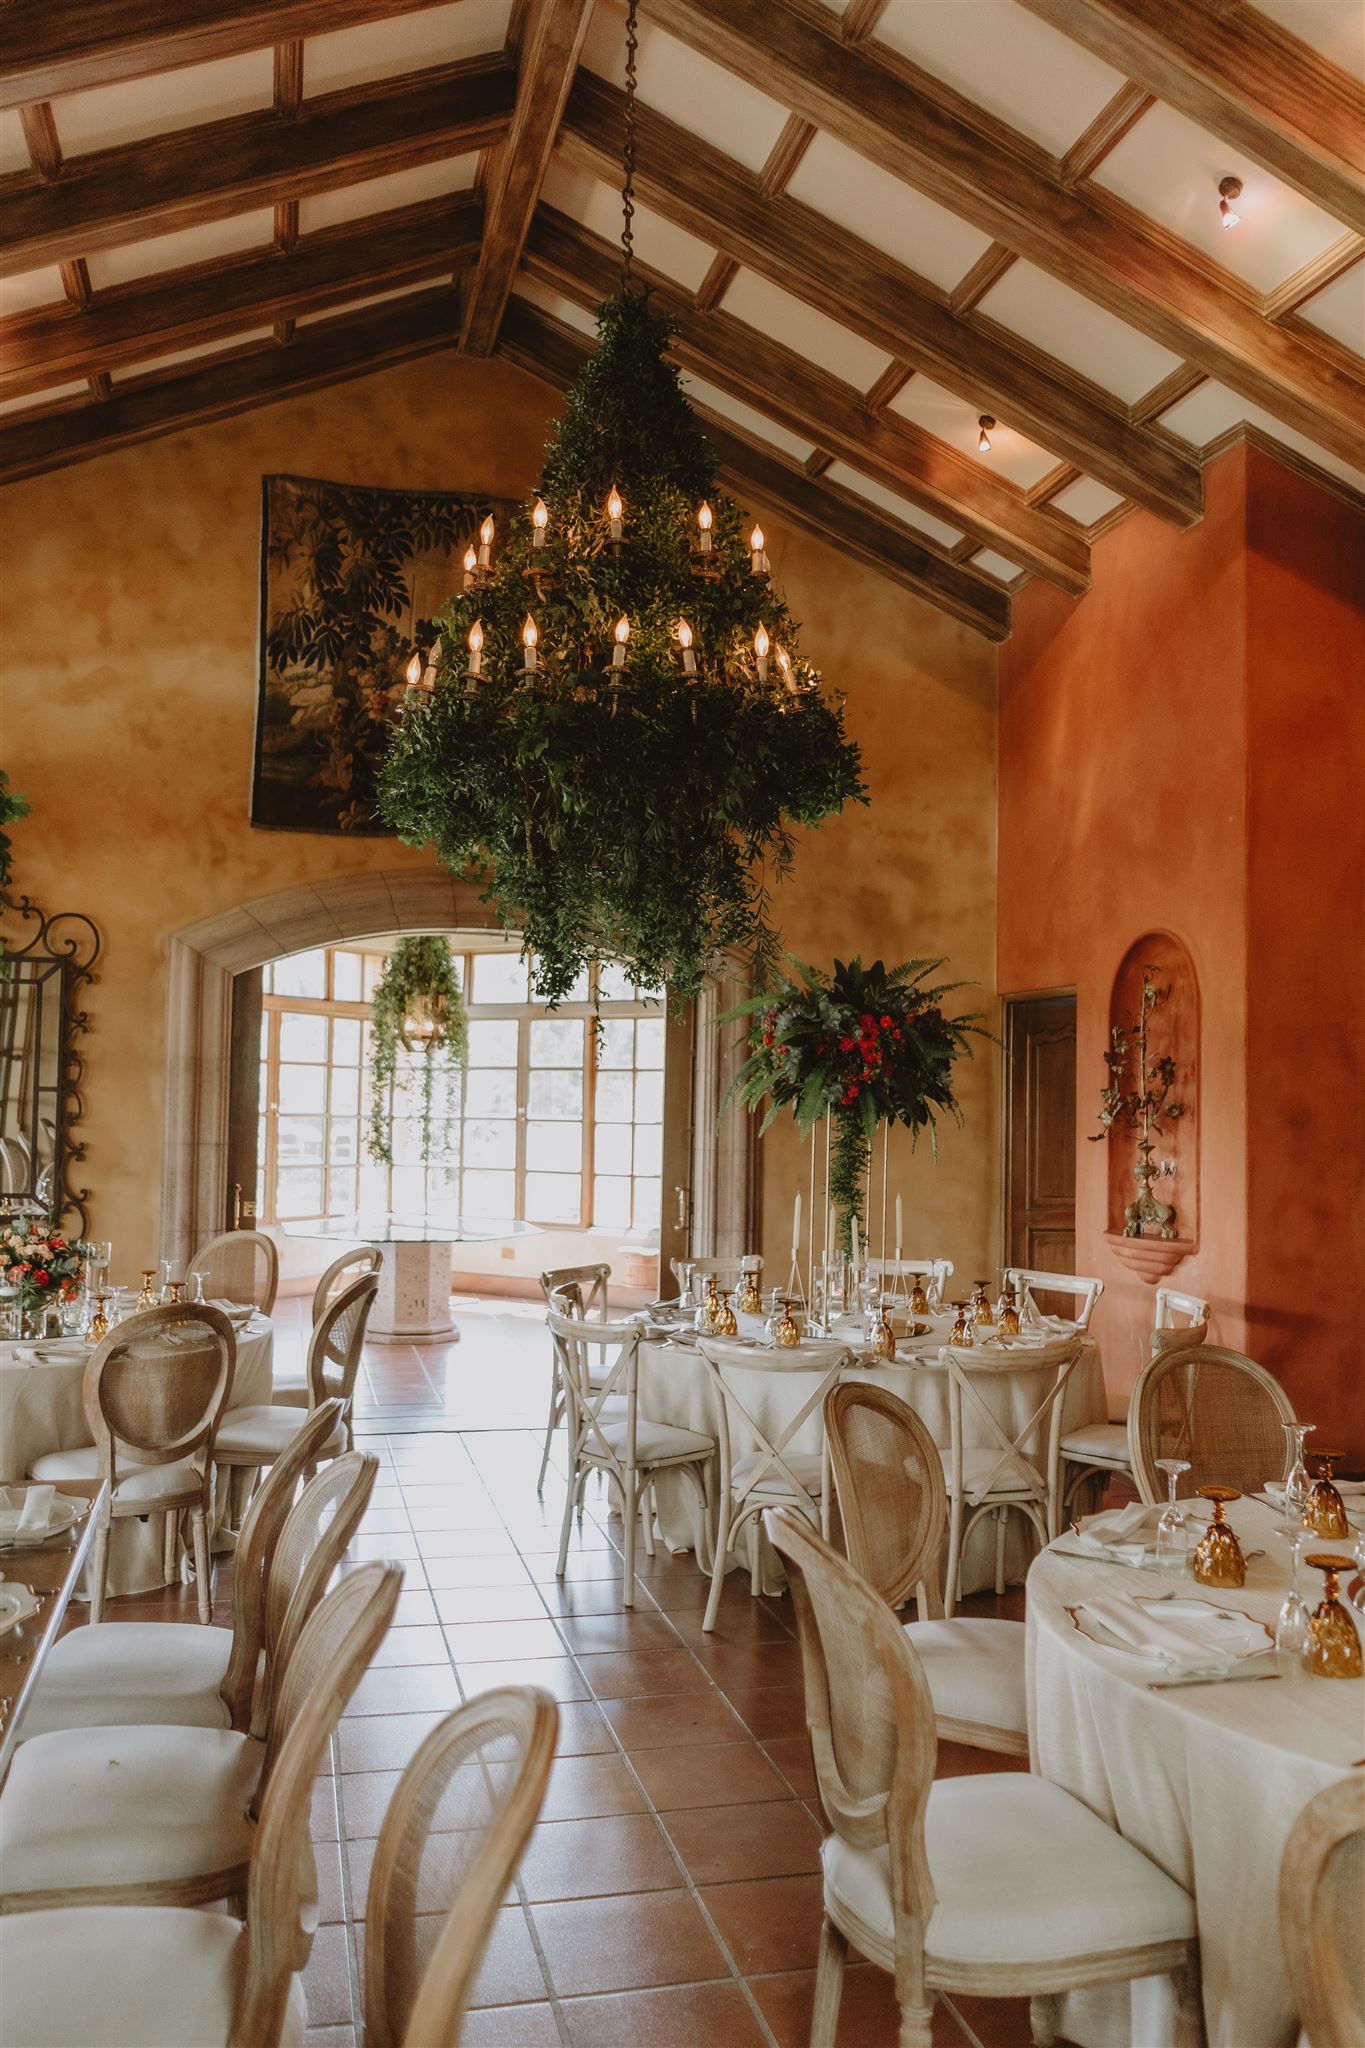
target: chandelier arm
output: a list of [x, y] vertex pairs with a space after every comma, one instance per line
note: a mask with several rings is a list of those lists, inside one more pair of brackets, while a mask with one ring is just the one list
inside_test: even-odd
[[624, 130], [622, 159], [623, 171], [622, 202], [623, 206], [621, 288], [623, 293], [628, 292], [632, 285], [635, 148], [636, 59], [638, 46], [638, 0], [629, 0], [627, 13]]

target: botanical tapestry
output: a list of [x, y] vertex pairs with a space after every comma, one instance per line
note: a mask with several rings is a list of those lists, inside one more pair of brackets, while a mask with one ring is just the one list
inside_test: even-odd
[[[430, 620], [462, 585], [462, 555], [491, 502], [466, 495], [367, 488], [289, 476], [263, 478], [261, 661], [252, 815], [256, 827], [387, 837], [375, 807], [375, 775], [407, 686], [404, 671], [415, 648], [425, 653], [435, 634]], [[490, 507], [505, 527], [506, 505]]]

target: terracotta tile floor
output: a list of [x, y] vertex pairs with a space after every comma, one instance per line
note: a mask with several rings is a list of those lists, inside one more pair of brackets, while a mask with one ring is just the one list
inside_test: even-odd
[[[820, 1909], [819, 1818], [801, 1703], [799, 1657], [789, 1602], [751, 1599], [745, 1574], [731, 1574], [713, 1637], [699, 1628], [705, 1587], [690, 1556], [642, 1558], [635, 1612], [620, 1609], [620, 1525], [594, 1490], [573, 1539], [565, 1582], [553, 1575], [564, 1479], [552, 1468], [542, 1502], [534, 1492], [547, 1387], [542, 1330], [499, 1305], [458, 1305], [465, 1340], [427, 1359], [419, 1397], [409, 1350], [367, 1352], [357, 1439], [379, 1456], [382, 1471], [355, 1555], [400, 1557], [408, 1576], [396, 1623], [344, 1718], [313, 1808], [323, 1918], [306, 1976], [310, 2048], [357, 2048], [365, 1892], [376, 1834], [399, 1772], [429, 1728], [461, 1698], [506, 1682], [541, 1684], [561, 1702], [561, 1738], [545, 1809], [492, 1940], [463, 2037], [467, 2048], [798, 2048], [807, 2040]], [[934, 2040], [945, 2048], [1020, 2048], [1030, 2040], [1024, 2003], [962, 1999], [938, 2009]], [[889, 1977], [868, 1965], [848, 1969], [839, 2040], [853, 2048], [893, 2048], [898, 2025]], [[179, 1613], [189, 1603], [180, 1589], [161, 1597], [110, 1602], [110, 1619]], [[942, 1746], [940, 1774], [1003, 1767], [1007, 1760]], [[282, 1377], [299, 1342], [302, 1313], [286, 1301], [279, 1312]], [[1021, 1613], [1018, 1595], [969, 1601], [968, 1611]], [[227, 1571], [220, 1572], [215, 1618], [227, 1622]], [[485, 1384], [462, 1390], [460, 1373]]]

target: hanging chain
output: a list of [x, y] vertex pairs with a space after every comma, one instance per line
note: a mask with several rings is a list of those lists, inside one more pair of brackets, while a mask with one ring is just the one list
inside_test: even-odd
[[622, 163], [623, 171], [622, 201], [623, 205], [621, 288], [624, 293], [630, 290], [633, 256], [633, 221], [634, 211], [636, 62], [638, 43], [637, 24], [638, 0], [629, 0], [627, 15], [626, 46], [626, 90]]

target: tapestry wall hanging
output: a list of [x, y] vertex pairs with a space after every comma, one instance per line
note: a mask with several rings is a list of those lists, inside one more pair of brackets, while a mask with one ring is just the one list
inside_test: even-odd
[[404, 671], [415, 649], [426, 652], [436, 633], [431, 619], [463, 585], [462, 557], [489, 510], [504, 528], [507, 505], [465, 494], [378, 489], [277, 474], [263, 478], [261, 578], [261, 656], [251, 821], [256, 827], [358, 836], [390, 836], [374, 805], [376, 772], [407, 687]]

